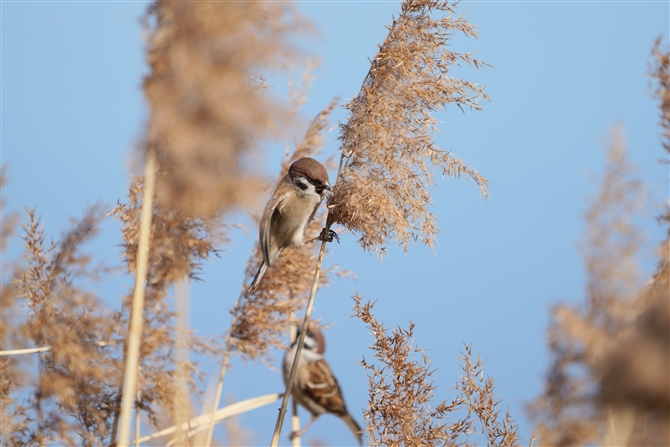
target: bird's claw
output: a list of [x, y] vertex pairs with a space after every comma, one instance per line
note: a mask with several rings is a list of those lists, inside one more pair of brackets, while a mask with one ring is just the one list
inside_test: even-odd
[[332, 230], [327, 230], [324, 228], [319, 236], [319, 240], [326, 242], [332, 242], [336, 239], [339, 244], [340, 240], [338, 234]]

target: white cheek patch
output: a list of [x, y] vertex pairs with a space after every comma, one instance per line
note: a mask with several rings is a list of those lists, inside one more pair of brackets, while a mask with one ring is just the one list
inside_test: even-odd
[[298, 189], [302, 191], [306, 191], [310, 185], [309, 184], [306, 180], [301, 177], [298, 177], [294, 179], [294, 183], [298, 188]]
[[308, 181], [302, 177], [296, 177], [293, 182], [296, 187], [298, 191], [304, 194], [316, 194], [316, 190], [314, 186]]

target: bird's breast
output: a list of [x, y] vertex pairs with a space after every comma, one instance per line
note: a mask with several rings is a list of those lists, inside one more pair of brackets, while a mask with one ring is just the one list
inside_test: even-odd
[[303, 233], [308, 221], [314, 210], [320, 204], [320, 196], [312, 194], [293, 194], [293, 195], [282, 203], [278, 210], [280, 215], [273, 222], [276, 231], [273, 234], [280, 236], [279, 246], [285, 247], [292, 244], [297, 248], [304, 246]]

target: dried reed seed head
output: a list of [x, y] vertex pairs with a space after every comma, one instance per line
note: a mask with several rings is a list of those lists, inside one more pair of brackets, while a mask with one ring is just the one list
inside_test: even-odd
[[488, 99], [483, 87], [448, 75], [449, 67], [462, 62], [478, 67], [483, 64], [469, 55], [447, 51], [446, 43], [456, 31], [475, 38], [475, 29], [465, 19], [448, 16], [433, 19], [432, 13], [454, 13], [453, 5], [445, 1], [418, 0], [403, 2], [401, 13], [389, 28], [389, 33], [375, 58], [358, 95], [347, 106], [352, 115], [341, 131], [343, 166], [333, 194], [328, 203], [331, 210], [330, 222], [342, 224], [350, 230], [361, 233], [360, 243], [366, 249], [382, 250], [386, 243], [397, 243], [406, 248], [411, 241], [420, 240], [432, 247], [437, 229], [434, 216], [428, 210], [431, 200], [428, 188], [433, 183], [434, 169], [441, 170], [443, 175], [458, 177], [465, 175], [474, 180], [486, 196], [488, 181], [450, 152], [444, 152], [435, 147], [433, 133], [436, 128], [436, 121], [431, 114], [432, 110], [442, 109], [449, 103], [480, 110], [479, 99]]
[[[627, 309], [622, 309], [617, 316], [628, 310], [628, 315], [640, 314], [630, 326], [623, 326], [621, 340], [609, 350], [600, 367], [601, 379], [598, 392], [599, 404], [618, 417], [632, 419], [633, 427], [626, 440], [628, 444], [649, 445], [666, 445], [670, 444], [670, 356], [670, 249], [670, 214], [668, 207], [659, 220], [665, 224], [668, 232], [665, 240], [660, 245], [657, 271], [635, 303], [634, 313]], [[663, 148], [670, 153], [670, 50], [661, 48], [661, 37], [654, 44], [650, 74], [658, 83], [654, 93], [659, 102]]]
[[663, 278], [657, 278], [646, 292], [649, 302], [648, 308], [636, 321], [631, 332], [627, 333], [603, 362], [601, 383], [599, 393], [604, 405], [610, 405], [635, 408], [641, 414], [652, 413], [666, 420], [664, 431], [659, 427], [658, 433], [669, 433], [670, 409], [670, 303], [668, 274], [667, 269], [663, 274]]
[[660, 123], [662, 131], [662, 138], [664, 149], [670, 153], [670, 50], [668, 46], [662, 47], [662, 36], [655, 41], [652, 51], [652, 58], [649, 71], [650, 76], [658, 83], [654, 92], [656, 97], [660, 102], [659, 106], [660, 116]]
[[[614, 132], [608, 147], [606, 167], [598, 195], [591, 201], [587, 215], [587, 237], [583, 247], [587, 277], [586, 297], [579, 305], [561, 304], [554, 309], [549, 334], [549, 344], [553, 357], [544, 392], [530, 407], [537, 423], [540, 442], [553, 445], [583, 445], [589, 443], [611, 444], [618, 435], [619, 442], [634, 445], [664, 445], [668, 443], [668, 424], [643, 409], [650, 395], [667, 395], [667, 361], [664, 372], [658, 370], [667, 358], [667, 349], [658, 345], [659, 336], [648, 326], [659, 326], [667, 334], [669, 330], [667, 322], [658, 321], [650, 325], [649, 314], [656, 313], [654, 289], [665, 281], [664, 299], [667, 303], [667, 275], [664, 279], [662, 266], [645, 293], [640, 286], [636, 256], [642, 240], [639, 231], [632, 224], [640, 202], [640, 183], [631, 176], [632, 169], [626, 158], [624, 136], [620, 130]], [[612, 426], [612, 421], [622, 417], [629, 417], [630, 429], [629, 433], [617, 432]], [[644, 361], [644, 372], [632, 366], [639, 361]]]
[[268, 92], [254, 84], [253, 77], [258, 70], [275, 70], [296, 55], [289, 42], [290, 36], [304, 28], [303, 23], [291, 5], [248, 2], [234, 4], [223, 2], [179, 2], [157, 1], [151, 10], [155, 25], [151, 31], [148, 59], [153, 71], [145, 81], [145, 90], [151, 106], [151, 117], [148, 134], [149, 146], [158, 152], [157, 195], [162, 202], [188, 216], [211, 216], [231, 206], [251, 204], [261, 190], [257, 174], [251, 167], [254, 161], [249, 158], [260, 139], [278, 135], [277, 125], [283, 121], [283, 109], [269, 96]]
[[[227, 242], [227, 229], [215, 216], [211, 218], [186, 218], [178, 211], [166, 206], [159, 202], [154, 207], [152, 219], [152, 242], [150, 247], [148, 280], [153, 287], [160, 286], [164, 290], [170, 283], [186, 278], [197, 279], [202, 263], [218, 252], [218, 247]], [[124, 252], [124, 257], [130, 273], [134, 272], [139, 238], [141, 203], [143, 192], [143, 178], [133, 178], [129, 189], [128, 204], [119, 203], [110, 214], [121, 221]]]
[[[222, 349], [219, 341], [195, 337], [186, 331], [178, 342], [174, 336], [176, 330], [174, 313], [166, 301], [169, 286], [176, 281], [181, 281], [187, 278], [197, 280], [200, 267], [212, 254], [216, 254], [218, 246], [226, 242], [226, 229], [217, 218], [187, 218], [181, 213], [159, 202], [154, 205], [152, 218], [151, 241], [149, 249], [149, 269], [146, 282], [144, 319], [140, 357], [140, 370], [138, 380], [141, 395], [138, 405], [153, 423], [157, 424], [160, 417], [180, 418], [178, 412], [174, 411], [175, 396], [183, 384], [191, 393], [200, 394], [196, 382], [202, 379], [195, 363], [182, 361], [179, 366], [183, 370], [181, 385], [175, 383], [173, 368], [177, 348], [186, 346], [190, 351], [206, 355], [219, 354]], [[134, 178], [131, 182], [127, 203], [118, 203], [111, 214], [122, 222], [122, 236], [125, 260], [130, 274], [134, 274], [137, 255], [144, 179]], [[119, 317], [124, 337], [128, 324], [128, 313], [132, 296], [124, 297], [123, 307], [124, 313]]]
[[[449, 403], [442, 401], [434, 405], [432, 401], [437, 387], [430, 378], [433, 372], [430, 368], [430, 361], [426, 353], [413, 345], [414, 324], [410, 322], [408, 329], [398, 328], [389, 333], [382, 323], [378, 322], [372, 313], [373, 304], [368, 301], [364, 303], [357, 293], [354, 298], [354, 313], [367, 325], [374, 337], [374, 363], [363, 358], [361, 364], [368, 371], [369, 383], [369, 404], [364, 411], [369, 446], [396, 445], [421, 446], [444, 445], [472, 445], [468, 436], [479, 431], [486, 434], [489, 445], [512, 447], [518, 444], [518, 429], [508, 412], [504, 418], [500, 417], [499, 403], [494, 394], [493, 380], [483, 378], [483, 365], [480, 359], [473, 363], [471, 350], [466, 344], [462, 367], [465, 375], [457, 385], [459, 395]], [[454, 423], [447, 420], [463, 416]], [[477, 422], [481, 430], [474, 430]]]
[[[3, 369], [3, 392], [9, 391], [8, 399], [3, 399], [3, 423], [2, 442], [12, 446], [39, 443], [103, 445], [108, 440], [118, 393], [121, 349], [113, 343], [117, 320], [106, 310], [97, 296], [81, 287], [80, 283], [94, 282], [110, 269], [93, 265], [89, 256], [81, 248], [97, 234], [99, 224], [104, 216], [102, 207], [96, 206], [87, 210], [83, 218], [71, 221], [71, 228], [63, 234], [60, 241], [47, 245], [41, 223], [32, 210], [28, 210], [28, 221], [24, 226], [24, 237], [26, 267], [23, 274], [15, 278], [15, 288], [18, 298], [25, 301], [30, 312], [18, 320], [19, 332], [35, 346], [51, 346], [50, 351], [40, 354], [39, 373], [36, 377], [24, 377], [13, 390], [5, 390], [4, 381], [12, 372]], [[102, 340], [111, 341], [109, 346], [102, 348], [95, 343]], [[12, 420], [17, 418], [24, 422], [15, 424]], [[15, 428], [5, 432], [5, 425]]]

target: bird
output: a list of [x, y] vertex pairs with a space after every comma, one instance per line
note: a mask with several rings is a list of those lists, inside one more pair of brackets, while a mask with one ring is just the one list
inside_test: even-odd
[[268, 268], [274, 264], [282, 250], [291, 244], [297, 249], [304, 245], [304, 232], [328, 191], [332, 190], [328, 180], [328, 172], [322, 164], [313, 158], [300, 158], [292, 163], [286, 175], [282, 178], [272, 196], [266, 205], [259, 225], [259, 242], [263, 258], [258, 270], [248, 290], [249, 294], [256, 290]]
[[[300, 430], [291, 434], [291, 438], [304, 434], [311, 425], [321, 414], [328, 413], [336, 415], [343, 420], [356, 437], [359, 445], [363, 445], [361, 428], [347, 410], [340, 387], [329, 366], [323, 357], [325, 350], [325, 340], [319, 328], [314, 324], [310, 323], [306, 332], [302, 350], [291, 391], [291, 394], [297, 402], [311, 413], [312, 419]], [[295, 341], [285, 355], [283, 363], [283, 374], [285, 386], [288, 379], [296, 353], [300, 332], [299, 327]]]

